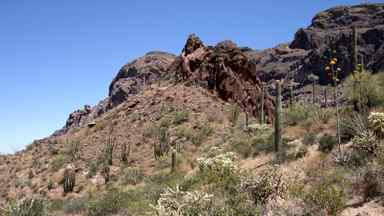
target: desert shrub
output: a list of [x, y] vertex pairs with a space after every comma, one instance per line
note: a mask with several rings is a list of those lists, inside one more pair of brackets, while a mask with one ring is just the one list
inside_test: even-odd
[[200, 145], [206, 137], [210, 136], [213, 132], [213, 128], [208, 125], [204, 125], [206, 126], [202, 126], [199, 130], [195, 135], [191, 137], [191, 140], [194, 145]]
[[310, 115], [310, 111], [309, 107], [306, 106], [301, 104], [297, 104], [293, 106], [286, 110], [285, 115], [285, 124], [292, 126], [298, 125], [299, 123], [303, 122], [308, 119]]
[[378, 146], [378, 148], [377, 148], [375, 153], [376, 153], [377, 160], [380, 165], [384, 165], [384, 142], [380, 142]]
[[128, 184], [135, 185], [143, 181], [145, 176], [142, 169], [137, 168], [130, 168], [130, 167], [123, 170], [123, 180], [124, 184]]
[[384, 138], [384, 113], [378, 112], [371, 112], [368, 118], [370, 129], [374, 132], [376, 136], [380, 139]]
[[369, 129], [369, 126], [368, 119], [362, 115], [353, 112], [348, 114], [341, 120], [341, 136], [343, 140], [349, 140], [356, 136], [365, 135]]
[[68, 200], [64, 203], [63, 208], [64, 213], [69, 214], [79, 214], [87, 210], [87, 204], [85, 199], [71, 199], [69, 200]]
[[253, 177], [249, 179], [244, 180], [241, 184], [242, 190], [246, 192], [252, 202], [256, 205], [262, 205], [266, 204], [269, 200], [274, 199], [278, 197], [284, 197], [286, 190], [286, 185], [281, 175], [278, 171], [276, 167], [270, 167], [264, 172], [259, 176]]
[[92, 161], [89, 166], [89, 170], [86, 176], [87, 178], [91, 178], [96, 175], [98, 168], [99, 165], [98, 162], [96, 162]]
[[169, 216], [200, 215], [207, 215], [207, 214], [211, 208], [211, 199], [214, 196], [203, 192], [195, 191], [191, 192], [185, 191], [181, 191], [177, 185], [176, 189], [169, 188], [169, 187], [165, 189], [164, 193], [161, 194], [156, 206], [152, 206], [155, 212], [155, 214], [163, 216]]
[[74, 161], [80, 159], [81, 155], [81, 149], [80, 142], [78, 141], [67, 141], [66, 143], [67, 149], [67, 153], [72, 161]]
[[5, 211], [5, 215], [8, 216], [43, 216], [47, 215], [46, 212], [46, 201], [40, 198], [27, 198], [10, 205]]
[[313, 110], [313, 119], [315, 123], [320, 124], [327, 124], [329, 121], [334, 115], [334, 114], [331, 109], [327, 109], [317, 108]]
[[345, 87], [345, 91], [347, 99], [352, 103], [358, 103], [359, 99], [364, 106], [379, 106], [384, 104], [384, 75], [381, 73], [376, 74], [372, 74], [367, 72], [362, 72], [364, 73], [359, 73], [357, 77], [360, 84], [356, 84], [354, 77], [352, 75], [347, 78], [344, 85]]
[[352, 151], [349, 156], [348, 165], [348, 166], [353, 167], [360, 167], [366, 165], [368, 163], [369, 159], [370, 158], [368, 153], [356, 150], [352, 150]]
[[158, 128], [155, 124], [151, 123], [147, 123], [144, 128], [143, 133], [143, 137], [149, 138], [153, 138], [157, 136]]
[[56, 155], [53, 159], [51, 163], [51, 169], [54, 171], [56, 171], [60, 169], [65, 164], [66, 160], [65, 156], [63, 154], [60, 154]]
[[319, 143], [319, 150], [323, 152], [327, 153], [331, 152], [334, 147], [337, 143], [336, 139], [335, 137], [331, 135], [326, 134], [320, 138]]
[[307, 146], [302, 145], [302, 146], [299, 147], [295, 153], [294, 158], [295, 156], [295, 160], [296, 159], [302, 158], [306, 156], [308, 152], [308, 150]]
[[249, 137], [235, 137], [237, 138], [231, 141], [231, 146], [233, 150], [244, 158], [247, 158], [251, 156], [254, 152], [254, 150], [252, 148], [252, 143]]
[[209, 151], [207, 155], [199, 158], [197, 160], [199, 167], [200, 172], [204, 173], [208, 173], [212, 175], [220, 177], [224, 177], [232, 174], [236, 172], [238, 169], [236, 162], [235, 163], [236, 158], [235, 154], [232, 152], [228, 152], [224, 153], [223, 154], [222, 149], [216, 147], [212, 147]]
[[326, 211], [327, 215], [336, 215], [344, 208], [346, 201], [346, 196], [342, 188], [337, 185], [327, 181], [324, 181], [317, 184], [311, 186], [305, 195], [304, 201], [308, 204], [313, 208], [313, 212], [317, 212]]
[[100, 198], [97, 198], [92, 200], [88, 203], [88, 207], [87, 210], [88, 216], [103, 216], [108, 215], [115, 214], [120, 211], [119, 210], [123, 208], [125, 203], [129, 201], [126, 198], [126, 193], [122, 192], [115, 188], [113, 188], [108, 191], [105, 195]]
[[174, 113], [173, 123], [177, 125], [182, 123], [188, 121], [189, 117], [189, 112], [187, 111], [178, 111]]
[[316, 143], [317, 139], [316, 133], [313, 132], [309, 132], [305, 134], [303, 138], [303, 141], [302, 141], [304, 145], [312, 145]]
[[377, 195], [380, 194], [380, 187], [379, 183], [380, 181], [374, 172], [367, 172], [365, 176], [364, 177], [364, 189], [363, 194], [364, 200], [368, 200], [368, 199]]

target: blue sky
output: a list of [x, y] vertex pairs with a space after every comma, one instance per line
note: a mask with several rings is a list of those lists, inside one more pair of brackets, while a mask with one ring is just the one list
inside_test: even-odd
[[66, 0], [62, 1], [44, 0], [0, 0], [0, 152], [9, 153], [22, 148], [36, 139], [45, 137], [63, 126], [70, 112], [87, 104], [93, 105], [106, 96], [109, 83], [123, 64], [152, 50], [161, 50], [179, 54], [188, 34], [194, 32], [206, 43], [213, 44], [229, 38], [240, 45], [259, 49], [272, 47], [282, 42], [289, 42], [298, 28], [309, 25], [311, 18], [318, 12], [333, 6], [355, 4], [363, 1], [341, 0], [271, 0], [267, 1], [245, 0], [234, 1], [214, 0], [195, 0], [191, 1], [169, 0], [158, 1], [138, 0]]

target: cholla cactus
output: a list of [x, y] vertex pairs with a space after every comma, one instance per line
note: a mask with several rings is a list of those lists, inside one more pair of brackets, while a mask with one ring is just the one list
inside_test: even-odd
[[192, 210], [200, 215], [206, 215], [210, 207], [211, 202], [213, 195], [208, 194], [203, 192], [195, 191], [191, 192], [179, 190], [181, 189], [177, 185], [176, 189], [169, 188], [169, 187], [165, 189], [165, 192], [161, 194], [156, 206], [151, 206], [155, 211], [157, 216], [184, 216], [188, 212]]
[[371, 129], [375, 134], [378, 138], [383, 139], [384, 137], [384, 113], [380, 112], [371, 112], [368, 118], [368, 119]]
[[[201, 172], [206, 172], [208, 171], [217, 176], [222, 177], [235, 173], [238, 169], [238, 167], [236, 163], [236, 155], [232, 152], [220, 153], [218, 152], [223, 151], [219, 148], [215, 147], [210, 149], [210, 151], [206, 157], [201, 157], [197, 159], [198, 165], [199, 163], [199, 168]], [[215, 151], [219, 153], [220, 154], [217, 154], [211, 153]]]
[[11, 206], [7, 209], [5, 209], [5, 215], [12, 216], [42, 216], [46, 215], [46, 207], [45, 202], [43, 199], [35, 198], [27, 198], [29, 199], [24, 199]]
[[242, 191], [246, 192], [251, 200], [257, 205], [261, 204], [265, 204], [269, 201], [281, 197], [283, 198], [287, 187], [284, 181], [283, 182], [282, 174], [279, 173], [276, 167], [271, 167], [265, 171], [262, 175], [250, 178], [242, 181], [241, 187]]

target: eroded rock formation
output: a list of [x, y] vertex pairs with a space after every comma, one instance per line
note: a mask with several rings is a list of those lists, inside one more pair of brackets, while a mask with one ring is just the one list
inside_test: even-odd
[[[190, 35], [181, 54], [175, 62], [174, 67], [177, 76], [182, 80], [187, 80], [198, 85], [203, 86], [213, 91], [216, 91], [220, 98], [224, 100], [237, 103], [246, 111], [253, 115], [258, 116], [261, 109], [260, 104], [262, 88], [262, 82], [259, 76], [256, 72], [256, 65], [254, 61], [248, 57], [244, 51], [231, 41], [224, 41], [213, 47], [205, 46], [201, 40], [195, 35]], [[273, 101], [268, 94], [266, 94], [265, 105], [266, 114], [271, 121], [274, 106]]]

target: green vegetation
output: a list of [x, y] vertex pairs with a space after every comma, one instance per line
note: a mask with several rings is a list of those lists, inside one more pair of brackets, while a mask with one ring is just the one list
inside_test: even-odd
[[336, 137], [326, 134], [320, 138], [319, 143], [319, 150], [323, 152], [327, 153], [331, 152], [334, 147], [336, 146], [337, 142]]

